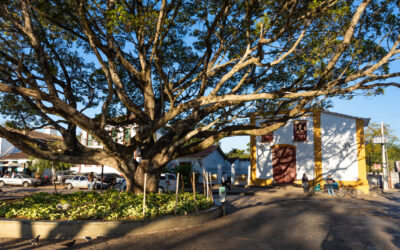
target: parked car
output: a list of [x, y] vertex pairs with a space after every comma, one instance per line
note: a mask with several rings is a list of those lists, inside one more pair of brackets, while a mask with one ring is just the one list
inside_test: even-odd
[[51, 176], [47, 175], [43, 175], [45, 176], [41, 176], [40, 178], [35, 178], [38, 179], [41, 181], [40, 185], [47, 185], [51, 184]]
[[159, 192], [170, 191], [175, 191], [176, 189], [176, 183], [177, 179], [175, 175], [176, 174], [166, 173], [162, 173], [160, 177], [159, 185], [158, 186], [158, 190]]
[[[67, 189], [78, 188], [83, 188], [87, 189], [89, 185], [89, 181], [87, 176], [79, 175], [77, 175], [73, 177], [73, 178], [65, 180], [65, 184], [67, 185]], [[101, 182], [95, 180], [93, 189], [100, 189], [101, 187]], [[108, 185], [107, 183], [103, 183], [103, 189], [107, 189]]]
[[0, 178], [0, 186], [9, 185], [21, 185], [24, 187], [32, 186], [36, 186], [40, 184], [40, 180], [33, 178], [30, 176], [22, 173], [18, 173], [10, 177], [4, 177]]
[[126, 182], [125, 178], [121, 177], [117, 177], [115, 180], [115, 185], [114, 183], [113, 189], [120, 191], [125, 191], [126, 189]]
[[[176, 174], [166, 173], [162, 173], [160, 177], [160, 179], [158, 187], [158, 192], [163, 193], [161, 192], [170, 191], [175, 191], [176, 189], [176, 185], [177, 179], [175, 175]], [[114, 189], [119, 190], [119, 191], [126, 190], [126, 182], [125, 178], [116, 178]]]
[[58, 171], [55, 173], [56, 177], [56, 183], [61, 183], [59, 184], [65, 185], [65, 181], [68, 179], [72, 178], [77, 175], [78, 175], [78, 173], [74, 171], [68, 170], [64, 170], [66, 171]]
[[[104, 174], [103, 175], [103, 182], [107, 183], [110, 186], [114, 184], [115, 184], [116, 180], [119, 176], [118, 174], [114, 173], [106, 173]], [[96, 179], [97, 177], [100, 182], [101, 179], [101, 175], [96, 175]]]

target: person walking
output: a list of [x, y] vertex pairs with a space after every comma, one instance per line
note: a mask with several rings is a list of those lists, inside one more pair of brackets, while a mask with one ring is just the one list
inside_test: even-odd
[[308, 178], [306, 174], [307, 173], [304, 173], [302, 178], [302, 182], [303, 188], [304, 193], [308, 192], [309, 188], [308, 190]]
[[88, 190], [92, 190], [93, 189], [94, 181], [94, 175], [92, 171], [88, 176], [88, 182], [89, 180], [88, 186]]
[[222, 184], [222, 186], [226, 187], [229, 191], [231, 190], [230, 186], [228, 184], [228, 180], [227, 175], [224, 171], [221, 178]]
[[328, 195], [332, 195], [333, 196], [335, 195], [333, 187], [333, 180], [331, 176], [331, 175], [328, 174], [326, 181]]

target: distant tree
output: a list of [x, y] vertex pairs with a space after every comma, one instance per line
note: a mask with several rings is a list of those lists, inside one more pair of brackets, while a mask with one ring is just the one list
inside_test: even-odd
[[56, 171], [59, 170], [65, 170], [70, 168], [73, 164], [61, 162], [45, 160], [46, 159], [31, 158], [32, 159], [32, 163], [31, 166], [33, 170], [38, 170], [42, 171], [46, 169], [50, 169], [54, 168]]
[[246, 149], [246, 153], [250, 154], [250, 150], [251, 144], [250, 142], [246, 144], [247, 148]]
[[73, 164], [61, 162], [53, 161], [31, 157], [32, 161], [31, 168], [35, 171], [41, 175], [42, 175], [45, 169], [50, 169], [52, 170], [53, 180], [52, 180], [54, 185], [55, 193], [57, 193], [56, 185], [54, 181], [55, 181], [54, 178], [56, 178], [55, 173], [55, 171], [69, 169]]
[[249, 158], [250, 156], [250, 154], [246, 151], [248, 150], [244, 150], [236, 149], [235, 148], [233, 149], [229, 152], [228, 152], [227, 156], [230, 158]]
[[[381, 135], [381, 131], [380, 124], [374, 123], [370, 123], [368, 127], [367, 127], [365, 131], [366, 149], [366, 159], [368, 171], [372, 171], [371, 166], [376, 163], [380, 164], [382, 161], [382, 148], [380, 144], [373, 144], [373, 138]], [[384, 132], [385, 136], [388, 140], [387, 147], [387, 151], [389, 168], [393, 169], [395, 161], [400, 160], [400, 151], [399, 138], [395, 136], [393, 131], [388, 124], [384, 124]]]

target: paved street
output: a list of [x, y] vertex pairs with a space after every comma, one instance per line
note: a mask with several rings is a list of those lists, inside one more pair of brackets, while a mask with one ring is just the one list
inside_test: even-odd
[[[74, 249], [238, 249], [380, 249], [400, 249], [400, 193], [397, 189], [385, 195], [360, 197], [356, 199], [332, 197], [322, 194], [311, 197], [304, 195], [298, 190], [280, 190], [272, 189], [259, 192], [254, 195], [232, 195], [228, 197], [227, 215], [214, 221], [200, 226], [132, 237], [124, 237], [109, 239], [94, 239], [90, 241], [77, 239]], [[7, 239], [2, 238], [0, 242], [1, 249], [30, 249], [29, 240]], [[70, 242], [70, 240], [42, 240], [37, 247], [41, 249], [61, 249], [63, 243]]]
[[[27, 187], [27, 188], [20, 186], [4, 186], [0, 187], [1, 192], [0, 193], [0, 200], [7, 199], [11, 199], [21, 197], [35, 193], [42, 192], [52, 193], [51, 194], [55, 193], [55, 189], [53, 185], [44, 185], [46, 186], [31, 187]], [[57, 193], [63, 194], [76, 192], [79, 191], [89, 191], [86, 189], [77, 189], [77, 188], [69, 190], [66, 186], [60, 185], [56, 185], [57, 191]]]

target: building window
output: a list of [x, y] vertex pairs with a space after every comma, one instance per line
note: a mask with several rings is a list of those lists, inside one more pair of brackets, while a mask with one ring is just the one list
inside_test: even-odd
[[88, 134], [88, 138], [87, 145], [89, 146], [93, 146], [93, 139], [92, 135]]
[[261, 142], [264, 143], [269, 143], [273, 141], [273, 132], [268, 133], [266, 134], [261, 136]]
[[124, 131], [124, 144], [128, 144], [130, 141], [131, 135], [130, 130], [129, 128], [125, 128]]
[[114, 129], [111, 131], [111, 135], [114, 141], [118, 140], [117, 139], [117, 131], [118, 130]]
[[299, 142], [306, 141], [307, 139], [307, 124], [305, 120], [299, 120], [293, 122], [294, 134], [294, 140], [295, 142]]

